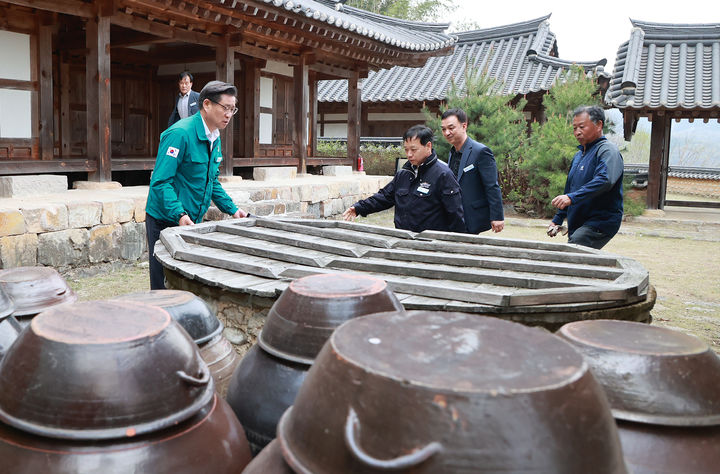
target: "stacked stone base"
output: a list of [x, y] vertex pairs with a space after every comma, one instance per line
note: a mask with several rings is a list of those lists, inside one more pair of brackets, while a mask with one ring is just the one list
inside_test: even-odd
[[[41, 265], [52, 266], [61, 271], [72, 268], [111, 262], [135, 262], [148, 258], [145, 231], [145, 206], [148, 186], [105, 190], [73, 190], [47, 195], [0, 200], [0, 268]], [[331, 178], [301, 178], [284, 181], [280, 184], [247, 181], [227, 183], [223, 186], [238, 206], [257, 216], [301, 216], [324, 218], [340, 214], [359, 199], [369, 196], [387, 183], [392, 177], [351, 175]], [[229, 218], [215, 207], [211, 207], [204, 220], [219, 220]]]

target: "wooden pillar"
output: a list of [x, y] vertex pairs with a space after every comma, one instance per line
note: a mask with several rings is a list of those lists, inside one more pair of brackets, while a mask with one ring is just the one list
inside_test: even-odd
[[307, 174], [307, 146], [308, 128], [309, 72], [307, 59], [307, 55], [301, 55], [299, 64], [293, 67], [294, 74], [293, 95], [295, 104], [294, 111], [294, 126], [292, 132], [293, 153], [298, 159], [298, 173], [303, 174]]
[[[218, 80], [235, 85], [235, 53], [229, 44], [229, 35], [225, 35], [225, 41], [216, 48], [216, 76]], [[233, 176], [233, 134], [234, 120], [231, 119], [224, 131], [221, 131], [222, 151], [224, 159], [222, 168], [219, 173], [223, 176]]]
[[111, 140], [110, 119], [111, 113], [110, 54], [110, 18], [105, 15], [87, 19], [86, 26], [86, 44], [88, 52], [86, 60], [87, 147], [88, 159], [97, 160], [97, 171], [89, 173], [88, 180], [93, 181], [111, 181]]
[[361, 91], [360, 76], [358, 71], [353, 71], [348, 81], [348, 122], [347, 145], [347, 157], [352, 160], [352, 164], [353, 170], [357, 170], [357, 160], [360, 153], [361, 119]]
[[71, 135], [70, 112], [70, 65], [65, 57], [61, 55], [60, 64], [60, 133], [61, 140], [60, 149], [60, 155], [63, 157], [69, 157], [71, 153]]
[[664, 202], [664, 194], [665, 188], [663, 184], [667, 178], [668, 149], [670, 125], [670, 119], [666, 114], [660, 115], [653, 113], [652, 120], [648, 176], [647, 199], [647, 205], [648, 209], [662, 209]]
[[672, 117], [665, 115], [664, 134], [664, 141], [663, 148], [664, 152], [662, 158], [661, 166], [659, 198], [658, 202], [659, 206], [659, 209], [664, 209], [666, 198], [667, 183], [669, 171], [669, 163], [670, 147], [671, 133]]
[[260, 69], [255, 61], [247, 60], [244, 65], [244, 72], [245, 76], [244, 87], [245, 104], [244, 111], [244, 145], [245, 143], [244, 156], [247, 158], [254, 158], [257, 154], [259, 147], [259, 124], [260, 102]]
[[40, 119], [39, 123], [40, 155], [42, 160], [52, 160], [54, 155], [54, 128], [53, 85], [52, 48], [52, 39], [53, 27], [50, 18], [43, 17], [38, 29], [38, 52]]
[[309, 74], [309, 147], [309, 153], [312, 157], [317, 156], [317, 115], [318, 111], [317, 92], [318, 81], [317, 80], [317, 74], [311, 71]]

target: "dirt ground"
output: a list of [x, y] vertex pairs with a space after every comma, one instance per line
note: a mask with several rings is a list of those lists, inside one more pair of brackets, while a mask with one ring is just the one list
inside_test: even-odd
[[[644, 219], [638, 222], [625, 222], [620, 232], [604, 249], [608, 252], [633, 258], [641, 263], [649, 270], [651, 284], [655, 286], [658, 295], [656, 304], [652, 312], [653, 324], [673, 328], [696, 335], [704, 340], [716, 351], [720, 351], [720, 225], [703, 225], [693, 221], [661, 221]], [[102, 299], [149, 289], [147, 262], [138, 265], [119, 267], [107, 266], [97, 275], [87, 276], [77, 271], [66, 275], [71, 286], [82, 300]], [[557, 237], [553, 240], [545, 234], [546, 221], [515, 216], [507, 216], [505, 230], [498, 236], [535, 240], [564, 242], [565, 238]], [[392, 210], [358, 219], [358, 222], [392, 227]]]

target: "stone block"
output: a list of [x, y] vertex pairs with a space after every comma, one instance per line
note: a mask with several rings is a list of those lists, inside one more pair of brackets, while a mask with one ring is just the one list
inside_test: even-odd
[[226, 215], [215, 206], [211, 206], [206, 213], [202, 221], [217, 221], [222, 220], [228, 216]]
[[107, 225], [101, 225], [94, 227], [89, 231], [88, 258], [90, 263], [96, 263], [117, 260], [120, 256], [120, 242], [122, 234], [121, 224], [115, 223]]
[[333, 183], [329, 183], [327, 184], [328, 192], [328, 197], [331, 199], [341, 198], [342, 196], [342, 182], [335, 182]]
[[344, 209], [347, 209], [355, 204], [358, 200], [356, 196], [348, 195], [350, 196], [344, 196], [342, 199]]
[[317, 218], [321, 217], [321, 203], [317, 202], [315, 203], [308, 203], [306, 210], [304, 212], [313, 217]]
[[26, 228], [26, 232], [31, 233], [37, 233], [64, 230], [68, 228], [68, 214], [67, 207], [63, 204], [46, 203], [41, 205], [30, 207], [22, 207], [21, 211], [24, 217]]
[[289, 201], [293, 199], [293, 195], [292, 190], [290, 187], [280, 187], [282, 188], [278, 188], [278, 193], [277, 198], [285, 201]]
[[332, 202], [332, 208], [331, 215], [334, 215], [341, 214], [345, 211], [346, 207], [345, 208], [343, 199], [337, 198], [339, 199], [333, 199]]
[[274, 203], [261, 202], [263, 203], [256, 203], [254, 206], [255, 210], [254, 210], [253, 214], [259, 216], [265, 216], [272, 215], [275, 209]]
[[322, 167], [322, 172], [324, 176], [353, 176], [353, 171], [351, 166], [345, 166], [330, 165]]
[[121, 225], [122, 233], [120, 251], [120, 255], [122, 259], [133, 261], [139, 260], [147, 250], [145, 227], [142, 223], [129, 222]]
[[145, 211], [147, 198], [143, 197], [134, 199], [134, 218], [135, 222], [139, 223], [141, 222], [145, 222], [146, 218], [146, 213]]
[[28, 234], [0, 237], [0, 267], [4, 269], [25, 266], [35, 266], [37, 262], [38, 238], [36, 234], [32, 233]]
[[102, 204], [98, 202], [78, 201], [74, 201], [67, 204], [68, 220], [68, 227], [72, 229], [75, 228], [89, 228], [101, 223], [102, 208], [103, 208]]
[[218, 176], [218, 181], [223, 184], [230, 184], [242, 182], [243, 179], [242, 176]]
[[326, 201], [322, 201], [320, 204], [320, 211], [319, 209], [320, 216], [318, 217], [326, 218], [332, 215], [332, 203], [331, 199]]
[[7, 198], [33, 196], [55, 193], [59, 193], [67, 191], [68, 187], [67, 177], [63, 175], [25, 175], [21, 176], [6, 176], [0, 177], [0, 197]]
[[265, 200], [265, 191], [263, 190], [251, 190], [249, 194], [249, 199], [252, 201], [261, 201]]
[[293, 200], [298, 201], [305, 201], [309, 202], [312, 200], [313, 192], [313, 186], [309, 184], [304, 184], [302, 185], [293, 187], [292, 190]]
[[23, 215], [18, 209], [0, 209], [0, 237], [5, 236], [23, 234], [26, 228]]
[[274, 209], [273, 213], [276, 215], [285, 214], [286, 212], [286, 204], [282, 202], [278, 202], [274, 204]]
[[73, 184], [73, 189], [80, 190], [104, 190], [119, 189], [123, 187], [119, 182], [113, 181], [102, 182], [88, 181], [74, 181]]
[[268, 181], [273, 180], [294, 179], [297, 175], [297, 168], [293, 167], [255, 167], [253, 170], [253, 179], [256, 181]]
[[68, 229], [63, 231], [42, 233], [38, 237], [38, 263], [44, 265], [51, 266], [57, 268], [72, 266], [84, 265], [88, 263], [88, 247], [89, 233], [87, 229]]
[[327, 185], [312, 185], [312, 198], [309, 200], [314, 203], [324, 201], [330, 199], [330, 195], [329, 190]]
[[294, 202], [287, 202], [286, 205], [286, 213], [293, 213], [302, 212], [302, 205], [303, 203], [292, 201]]
[[116, 200], [108, 200], [102, 202], [102, 210], [101, 223], [105, 224], [122, 223], [131, 221], [133, 219], [135, 208], [135, 204], [133, 200], [127, 199], [118, 199]]

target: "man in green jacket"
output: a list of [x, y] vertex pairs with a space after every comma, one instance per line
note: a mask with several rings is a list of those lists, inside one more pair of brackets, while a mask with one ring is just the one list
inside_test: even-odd
[[246, 217], [247, 213], [237, 207], [218, 181], [219, 167], [223, 159], [219, 134], [227, 125], [237, 111], [236, 102], [237, 89], [233, 85], [217, 81], [211, 81], [202, 90], [199, 97], [200, 111], [194, 115], [180, 120], [161, 134], [158, 153], [150, 184], [146, 207], [146, 225], [151, 289], [165, 289], [163, 267], [154, 256], [154, 246], [164, 228], [179, 225], [190, 225], [201, 222], [212, 201], [219, 209], [235, 218]]

